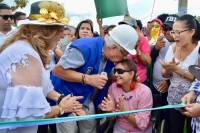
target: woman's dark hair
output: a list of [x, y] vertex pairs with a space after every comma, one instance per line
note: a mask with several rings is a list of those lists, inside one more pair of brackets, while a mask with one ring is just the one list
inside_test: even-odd
[[198, 21], [197, 21], [195, 17], [189, 14], [185, 14], [185, 15], [179, 17], [176, 21], [181, 21], [185, 23], [186, 27], [186, 28], [190, 30], [195, 29], [195, 32], [192, 38], [193, 43], [199, 41], [200, 39], [200, 25]]
[[138, 26], [141, 32], [143, 26], [142, 22], [140, 21], [142, 20], [136, 20]]
[[123, 67], [124, 65], [126, 69], [129, 70], [134, 71], [134, 75], [132, 79], [133, 82], [138, 82], [137, 77], [138, 79], [137, 71], [137, 67], [134, 61], [131, 60], [127, 58], [125, 59], [124, 59], [118, 62], [117, 64], [119, 64], [119, 63], [123, 65]]
[[80, 22], [77, 27], [75, 33], [75, 37], [78, 39], [80, 39], [79, 32], [80, 28], [83, 23], [88, 23], [89, 24], [91, 28], [91, 31], [93, 34], [94, 30], [93, 32], [93, 26], [90, 20], [84, 20]]

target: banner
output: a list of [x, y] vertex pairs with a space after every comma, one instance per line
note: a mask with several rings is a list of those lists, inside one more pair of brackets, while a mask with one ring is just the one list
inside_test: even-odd
[[127, 1], [125, 0], [94, 0], [96, 8], [97, 15], [101, 18], [105, 18], [115, 16], [119, 16], [123, 15], [123, 16], [127, 14], [128, 12]]

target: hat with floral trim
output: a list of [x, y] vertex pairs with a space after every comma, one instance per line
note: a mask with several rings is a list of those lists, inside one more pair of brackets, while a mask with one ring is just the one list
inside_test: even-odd
[[70, 20], [68, 17], [65, 17], [65, 11], [62, 5], [57, 3], [58, 2], [50, 1], [37, 1], [39, 2], [35, 2], [31, 5], [30, 16], [29, 14], [29, 19], [19, 21], [17, 26], [26, 25], [26, 24], [37, 25], [68, 25], [68, 24]]

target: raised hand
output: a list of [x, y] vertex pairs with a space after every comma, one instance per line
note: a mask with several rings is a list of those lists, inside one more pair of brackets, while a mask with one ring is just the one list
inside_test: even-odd
[[165, 43], [167, 43], [163, 40], [164, 36], [160, 37], [157, 41], [155, 45], [156, 50], [160, 50], [161, 48], [165, 47]]
[[173, 56], [172, 61], [168, 62], [159, 60], [161, 61], [160, 62], [163, 68], [168, 72], [175, 72], [177, 70], [178, 64], [181, 62], [176, 62], [174, 57]]
[[101, 104], [102, 108], [103, 111], [112, 112], [114, 108], [113, 102], [109, 94], [108, 93], [108, 98], [104, 97], [104, 99]]
[[126, 111], [125, 107], [124, 106], [124, 97], [120, 97], [117, 102], [117, 110], [115, 111], [119, 112]]
[[99, 26], [100, 27], [102, 27], [103, 21], [98, 15], [96, 15], [96, 19]]

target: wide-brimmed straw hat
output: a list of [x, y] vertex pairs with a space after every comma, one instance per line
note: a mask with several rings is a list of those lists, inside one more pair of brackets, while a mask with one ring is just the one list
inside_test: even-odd
[[26, 24], [39, 25], [68, 25], [70, 19], [67, 17], [65, 17], [65, 11], [62, 5], [56, 2], [52, 1], [40, 1], [33, 3], [31, 6], [30, 12], [29, 19], [19, 21], [17, 26], [26, 25]]

